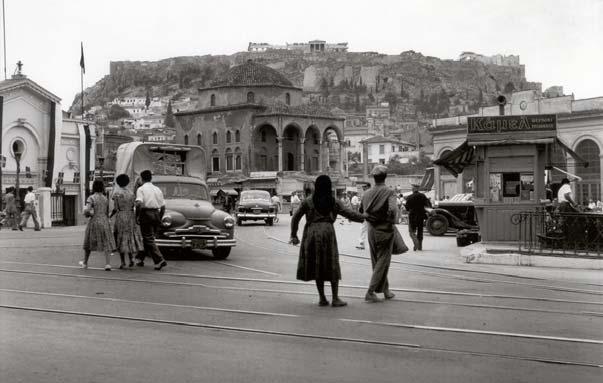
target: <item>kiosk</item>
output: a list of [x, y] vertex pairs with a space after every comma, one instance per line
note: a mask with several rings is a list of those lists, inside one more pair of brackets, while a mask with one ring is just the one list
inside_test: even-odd
[[510, 116], [469, 117], [467, 125], [467, 141], [434, 163], [445, 167], [456, 176], [469, 166], [474, 167], [474, 200], [477, 218], [483, 242], [518, 241], [519, 237], [517, 226], [512, 224], [512, 217], [518, 213], [533, 210], [542, 206], [542, 202], [546, 197], [546, 171], [556, 164], [551, 161], [556, 151], [561, 151], [564, 156], [571, 156], [579, 163], [588, 164], [557, 136], [557, 122], [556, 115], [518, 115]]

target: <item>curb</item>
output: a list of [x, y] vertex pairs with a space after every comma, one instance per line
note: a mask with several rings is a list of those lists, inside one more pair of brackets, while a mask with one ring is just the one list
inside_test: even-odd
[[[501, 265], [512, 266], [529, 266], [559, 268], [603, 270], [603, 259], [600, 258], [596, 259], [572, 257], [521, 254], [515, 249], [505, 246], [490, 245], [482, 243], [476, 243], [461, 249], [460, 253], [465, 263]], [[496, 253], [489, 252], [489, 250], [496, 250]]]

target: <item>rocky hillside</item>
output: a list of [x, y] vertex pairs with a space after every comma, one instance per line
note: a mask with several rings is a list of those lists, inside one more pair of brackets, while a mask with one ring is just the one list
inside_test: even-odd
[[[193, 108], [197, 88], [206, 86], [232, 66], [250, 59], [263, 63], [282, 72], [295, 84], [303, 88], [306, 100], [324, 103], [328, 108], [337, 107], [349, 113], [363, 113], [366, 106], [384, 101], [388, 101], [395, 117], [402, 119], [424, 119], [474, 111], [481, 104], [489, 104], [498, 93], [530, 89], [540, 89], [541, 84], [526, 81], [524, 66], [507, 66], [485, 65], [479, 62], [463, 62], [429, 57], [413, 51], [404, 52], [399, 55], [385, 55], [374, 53], [353, 53], [305, 54], [288, 51], [269, 51], [261, 53], [242, 52], [229, 56], [211, 56], [177, 57], [154, 62], [141, 62], [133, 61], [111, 62], [109, 74], [85, 91], [85, 100], [87, 106], [102, 105], [116, 97], [133, 96], [143, 97], [147, 94], [175, 99], [190, 97]], [[79, 113], [79, 94], [72, 105], [72, 112]]]

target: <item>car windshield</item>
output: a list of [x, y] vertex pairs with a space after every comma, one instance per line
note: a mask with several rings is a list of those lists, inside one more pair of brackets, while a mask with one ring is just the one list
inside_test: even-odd
[[205, 200], [209, 200], [206, 188], [200, 184], [189, 183], [171, 182], [162, 182], [160, 183], [156, 183], [155, 185], [160, 188], [163, 194], [165, 199], [182, 199]]
[[262, 191], [249, 191], [247, 192], [243, 192], [241, 196], [241, 201], [252, 200], [270, 200], [270, 195], [268, 192]]

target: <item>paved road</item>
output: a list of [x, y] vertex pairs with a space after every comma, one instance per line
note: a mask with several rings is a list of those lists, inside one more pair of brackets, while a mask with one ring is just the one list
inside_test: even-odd
[[103, 255], [94, 253], [89, 270], [78, 269], [83, 227], [20, 232], [0, 230], [0, 382], [216, 382], [396, 382], [411, 381], [482, 382], [600, 382], [603, 377], [603, 282], [598, 271], [508, 267], [462, 264], [453, 236], [425, 239], [425, 252], [395, 256], [390, 273], [390, 284], [397, 295], [394, 300], [376, 304], [364, 303], [363, 298], [371, 270], [367, 252], [354, 249], [360, 230], [359, 224], [337, 223], [343, 277], [341, 294], [350, 304], [344, 308], [318, 307], [314, 285], [294, 280], [298, 248], [288, 245], [288, 216], [281, 216], [281, 222], [272, 227], [251, 224], [237, 228], [238, 246], [227, 260], [216, 261], [206, 254], [170, 257], [168, 267], [157, 273], [151, 267], [103, 272]]

